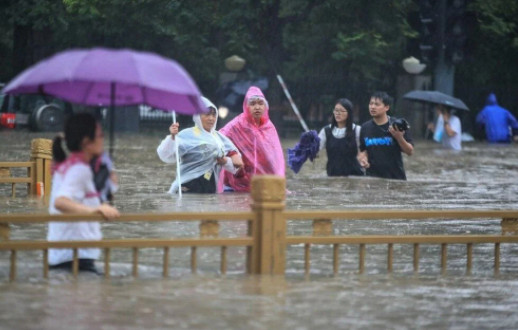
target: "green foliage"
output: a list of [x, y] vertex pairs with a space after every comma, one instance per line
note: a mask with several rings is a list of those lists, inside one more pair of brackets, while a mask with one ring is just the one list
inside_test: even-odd
[[[302, 0], [226, 0], [220, 1], [202, 0], [4, 0], [0, 5], [4, 18], [0, 23], [0, 79], [7, 80], [14, 76], [10, 60], [25, 57], [28, 65], [58, 50], [76, 47], [124, 47], [155, 52], [177, 60], [190, 72], [204, 92], [211, 97], [219, 86], [219, 74], [224, 71], [223, 61], [226, 57], [236, 54], [246, 59], [249, 75], [268, 76], [275, 103], [282, 100], [282, 94], [273, 92], [278, 86], [274, 74], [282, 74], [302, 111], [306, 112], [311, 104], [327, 103], [336, 98], [346, 96], [363, 107], [370, 92], [375, 89], [383, 89], [394, 94], [396, 76], [401, 72], [400, 61], [407, 56], [406, 47], [407, 40], [418, 38], [418, 33], [407, 22], [408, 13], [417, 9], [417, 1], [407, 0], [328, 0], [324, 1]], [[477, 24], [468, 40], [468, 59], [459, 65], [457, 71], [464, 89], [469, 84], [487, 84], [496, 78], [506, 83], [515, 84], [518, 76], [515, 60], [518, 56], [518, 2], [511, 0], [472, 0], [469, 9], [476, 14]], [[14, 31], [21, 27], [36, 37], [22, 51], [13, 46], [22, 42]]]

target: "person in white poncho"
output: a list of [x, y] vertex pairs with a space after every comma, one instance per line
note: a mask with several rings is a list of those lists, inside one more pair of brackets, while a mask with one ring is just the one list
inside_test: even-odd
[[[157, 149], [158, 156], [164, 163], [176, 163], [176, 143], [178, 143], [178, 150], [180, 158], [181, 188], [183, 193], [216, 193], [219, 175], [222, 169], [235, 174], [243, 165], [240, 153], [232, 141], [215, 130], [218, 117], [218, 111], [215, 105], [209, 100], [203, 97], [204, 102], [210, 112], [192, 117], [196, 126], [179, 131], [179, 123], [173, 123], [169, 128], [170, 134], [166, 136]], [[172, 184], [169, 190], [171, 194], [177, 193], [180, 185], [177, 178]]]

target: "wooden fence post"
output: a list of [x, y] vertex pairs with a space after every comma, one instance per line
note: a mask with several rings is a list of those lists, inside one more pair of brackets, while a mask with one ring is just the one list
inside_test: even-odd
[[250, 273], [255, 274], [285, 275], [286, 228], [286, 221], [283, 216], [283, 212], [285, 207], [285, 180], [283, 177], [270, 175], [257, 175], [252, 178], [251, 187], [251, 196], [253, 200], [251, 207], [254, 214], [254, 220], [252, 226], [251, 234], [254, 241], [250, 257]]
[[44, 188], [44, 200], [46, 205], [48, 205], [50, 197], [51, 187], [51, 173], [52, 151], [52, 140], [39, 138], [31, 140], [31, 161], [34, 161], [36, 165], [35, 168], [35, 173], [31, 173], [33, 180], [32, 189], [31, 193], [36, 196], [37, 183], [42, 181]]

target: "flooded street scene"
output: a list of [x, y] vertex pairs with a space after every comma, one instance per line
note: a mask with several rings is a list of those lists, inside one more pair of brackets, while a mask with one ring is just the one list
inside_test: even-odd
[[[386, 245], [367, 245], [365, 274], [358, 274], [358, 245], [341, 245], [338, 276], [333, 276], [331, 245], [314, 245], [311, 249], [311, 268], [309, 276], [304, 276], [304, 247], [295, 245], [287, 248], [286, 277], [245, 275], [245, 248], [229, 248], [227, 275], [221, 275], [219, 269], [220, 251], [216, 248], [199, 248], [197, 274], [191, 274], [189, 249], [180, 248], [171, 250], [169, 278], [162, 279], [162, 251], [158, 249], [141, 249], [139, 260], [139, 279], [132, 278], [130, 249], [114, 249], [111, 258], [111, 280], [105, 280], [96, 275], [81, 272], [77, 281], [67, 272], [51, 269], [48, 281], [41, 277], [41, 251], [18, 252], [18, 276], [15, 283], [9, 283], [9, 252], [0, 252], [1, 328], [163, 328], [284, 328], [315, 329], [323, 326], [338, 328], [515, 328], [518, 322], [515, 310], [518, 306], [518, 247], [512, 244], [501, 246], [500, 275], [493, 274], [494, 244], [474, 245], [472, 275], [466, 275], [466, 245], [449, 245], [447, 273], [441, 276], [439, 245], [422, 245], [419, 274], [413, 274], [411, 245], [395, 245], [393, 274], [386, 273]], [[312, 163], [308, 161], [297, 175], [287, 168], [286, 210], [399, 209], [432, 210], [514, 210], [518, 208], [518, 149], [515, 145], [495, 146], [480, 142], [466, 143], [461, 153], [447, 152], [434, 142], [418, 141], [414, 156], [404, 158], [408, 181], [353, 177], [329, 178], [325, 172], [326, 157], [323, 153]], [[228, 193], [212, 195], [184, 194], [181, 199], [166, 193], [174, 177], [175, 166], [161, 163], [155, 150], [164, 135], [159, 131], [151, 130], [135, 134], [117, 133], [114, 160], [120, 179], [120, 190], [115, 197], [115, 204], [123, 213], [147, 213], [250, 210], [251, 197], [245, 193]], [[334, 235], [501, 234], [500, 219], [396, 220], [335, 221]], [[104, 238], [146, 238], [195, 237], [199, 235], [198, 222], [154, 222], [102, 223]], [[30, 141], [35, 138], [52, 138], [54, 134], [3, 130], [1, 134], [0, 160], [25, 161], [30, 157]], [[3, 213], [43, 213], [47, 210], [38, 199], [27, 197], [24, 185], [18, 185], [16, 198], [10, 198], [10, 185], [2, 185], [0, 201]], [[45, 224], [11, 226], [11, 239], [45, 239]], [[221, 223], [220, 235], [226, 237], [246, 236], [245, 221]], [[288, 221], [288, 235], [311, 235], [311, 221]], [[284, 148], [292, 147], [297, 139], [282, 139]]]
[[0, 329], [150, 329], [467, 329], [518, 329], [518, 2], [514, 0], [262, 0], [94, 0], [0, 0], [0, 206]]

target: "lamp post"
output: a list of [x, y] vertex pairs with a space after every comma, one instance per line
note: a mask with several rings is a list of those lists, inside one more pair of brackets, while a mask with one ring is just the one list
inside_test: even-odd
[[413, 90], [427, 90], [431, 84], [431, 76], [422, 74], [428, 65], [421, 63], [416, 57], [409, 57], [402, 60], [402, 66], [406, 74], [398, 75], [397, 86], [397, 105], [398, 115], [405, 117], [412, 127], [412, 135], [415, 137], [423, 137], [426, 131], [427, 118], [426, 111], [421, 110], [422, 105], [406, 100], [404, 100], [402, 96], [406, 93]]

